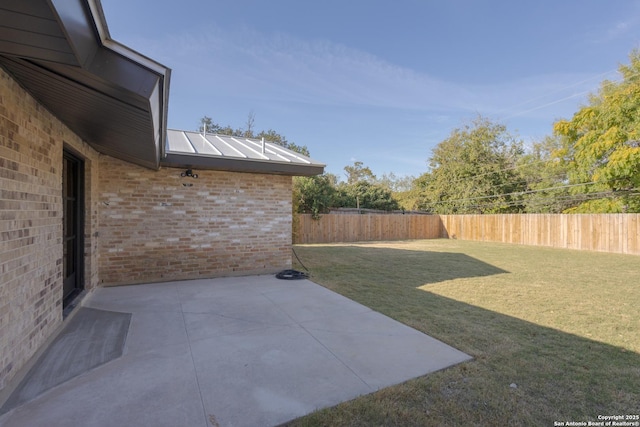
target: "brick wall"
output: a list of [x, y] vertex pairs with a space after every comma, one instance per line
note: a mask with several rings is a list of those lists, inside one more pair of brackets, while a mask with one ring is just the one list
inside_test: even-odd
[[104, 285], [137, 283], [242, 274], [270, 273], [291, 267], [291, 177], [283, 176], [197, 170], [198, 179], [180, 176], [182, 169], [163, 168], [159, 171], [150, 171], [103, 155], [100, 166], [100, 259], [100, 280]]
[[98, 157], [96, 153], [31, 97], [14, 79], [0, 67], [0, 233], [1, 237], [0, 256], [0, 391], [62, 322], [62, 154], [65, 146], [85, 158], [87, 192], [85, 240], [85, 287], [90, 288], [97, 284], [97, 258], [95, 234], [97, 224], [96, 205], [90, 193], [97, 183], [97, 171], [94, 166]]

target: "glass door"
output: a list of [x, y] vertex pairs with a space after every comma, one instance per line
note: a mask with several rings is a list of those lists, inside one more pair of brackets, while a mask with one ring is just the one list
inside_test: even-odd
[[63, 287], [63, 306], [67, 305], [83, 288], [83, 225], [83, 161], [65, 151], [63, 158], [63, 276], [64, 280]]

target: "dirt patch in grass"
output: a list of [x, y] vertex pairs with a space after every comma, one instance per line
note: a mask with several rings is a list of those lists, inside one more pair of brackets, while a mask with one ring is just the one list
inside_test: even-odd
[[296, 246], [296, 253], [311, 272], [312, 280], [449, 344], [473, 356], [473, 361], [398, 385], [310, 415], [288, 424], [297, 426], [442, 425], [553, 425], [555, 421], [596, 421], [599, 415], [640, 414], [640, 257], [511, 245], [447, 240]]

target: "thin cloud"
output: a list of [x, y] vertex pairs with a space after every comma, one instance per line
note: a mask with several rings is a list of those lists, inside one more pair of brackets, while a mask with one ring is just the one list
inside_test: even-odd
[[[165, 40], [145, 41], [145, 50], [174, 69], [174, 91], [182, 90], [181, 85], [199, 86], [201, 93], [224, 97], [239, 97], [279, 103], [292, 103], [334, 106], [359, 106], [413, 110], [444, 114], [451, 111], [466, 113], [504, 114], [505, 108], [520, 108], [523, 102], [529, 102], [522, 111], [530, 109], [537, 114], [536, 107], [567, 97], [571, 93], [578, 93], [598, 86], [591, 81], [579, 86], [574, 83], [594, 77], [574, 74], [534, 76], [492, 85], [466, 85], [437, 79], [414, 70], [398, 66], [373, 55], [338, 44], [320, 40], [308, 42], [283, 34], [261, 34], [249, 29], [237, 29], [230, 32], [211, 26], [207, 30], [168, 36]], [[549, 94], [546, 99], [538, 99], [541, 94]]]
[[605, 26], [601, 27], [592, 33], [585, 35], [585, 39], [590, 40], [595, 44], [603, 44], [622, 40], [620, 39], [631, 38], [637, 41], [637, 37], [634, 32], [640, 23], [640, 1], [635, 1], [635, 2], [628, 4], [628, 8], [619, 8], [620, 13], [624, 15], [624, 18]]
[[640, 22], [640, 18], [634, 17], [627, 20], [618, 22], [611, 27], [606, 30], [600, 42], [609, 42], [623, 38], [627, 36]]
[[[550, 126], [556, 118], [572, 116], [578, 98], [598, 88], [600, 75], [568, 74], [533, 75], [496, 84], [473, 85], [441, 80], [424, 73], [394, 64], [372, 54], [323, 40], [305, 41], [282, 33], [264, 34], [246, 28], [224, 31], [214, 25], [203, 29], [168, 35], [161, 39], [141, 41], [139, 49], [173, 69], [170, 102], [170, 120], [179, 128], [195, 128], [197, 117], [207, 114], [224, 123], [236, 121], [235, 126], [240, 126], [247, 111], [253, 110], [272, 127], [284, 132], [293, 140], [302, 140], [311, 147], [314, 155], [330, 164], [327, 170], [340, 174], [342, 166], [360, 158], [367, 165], [383, 164], [394, 170], [414, 171], [424, 169], [432, 147], [446, 137], [451, 129], [461, 124], [461, 118], [471, 118], [479, 114], [504, 122], [514, 131], [527, 130], [527, 121]], [[365, 146], [342, 142], [338, 151], [334, 145], [335, 135], [343, 135], [367, 142]], [[392, 132], [394, 152], [389, 151], [390, 144], [381, 135]], [[302, 137], [296, 139], [296, 129]]]

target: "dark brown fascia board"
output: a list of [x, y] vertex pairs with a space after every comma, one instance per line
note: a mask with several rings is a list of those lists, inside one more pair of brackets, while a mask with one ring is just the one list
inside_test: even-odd
[[93, 24], [95, 20], [88, 14], [92, 12], [85, 9], [85, 0], [47, 0], [52, 11], [57, 18], [62, 30], [66, 37], [74, 53], [77, 60], [77, 65], [85, 69], [100, 48], [96, 38], [96, 30]]
[[[165, 156], [165, 146], [167, 138], [168, 109], [169, 103], [169, 95], [171, 71], [170, 69], [135, 52], [114, 41], [107, 41], [105, 47], [121, 55], [126, 54], [126, 58], [136, 61], [140, 65], [154, 73], [158, 78], [152, 86], [145, 88], [145, 96], [149, 103], [149, 111], [154, 121], [154, 129], [153, 134], [149, 136], [154, 140], [157, 153], [157, 160], [156, 169], [160, 168], [160, 163]], [[144, 78], [139, 83], [144, 84]]]
[[169, 89], [170, 85], [171, 69], [148, 57], [112, 39], [109, 33], [103, 10], [100, 4], [99, 0], [87, 0], [96, 24], [97, 31], [103, 46], [111, 51], [121, 55], [156, 74], [163, 80], [159, 86], [161, 90], [160, 96], [164, 108], [162, 121], [164, 124], [164, 134], [162, 140], [162, 150], [164, 153], [164, 143], [166, 140], [166, 135]]
[[[170, 81], [170, 69], [147, 57], [111, 39], [102, 7], [99, 0], [47, 0], [52, 10], [57, 16], [63, 31], [76, 55], [80, 67], [102, 79], [110, 82], [118, 87], [144, 97], [149, 101], [148, 110], [153, 122], [153, 133], [148, 136], [154, 143], [154, 162], [153, 166], [146, 161], [136, 162], [134, 157], [133, 162], [157, 170], [164, 155], [168, 112], [168, 101]], [[159, 109], [151, 104], [159, 101]], [[126, 156], [118, 156], [124, 160]]]
[[[149, 86], [144, 85], [145, 81], [143, 78], [138, 83], [143, 85], [147, 99], [151, 98], [150, 103], [155, 99], [160, 100], [160, 109], [159, 113], [151, 104], [149, 110], [153, 116], [157, 115], [158, 122], [155, 128], [155, 134], [150, 136], [154, 139], [158, 159], [155, 169], [160, 168], [160, 163], [165, 156], [165, 142], [167, 138], [168, 108], [171, 70], [167, 67], [150, 58], [135, 51], [112, 39], [110, 35], [102, 7], [99, 0], [86, 0], [90, 10], [97, 33], [103, 47], [133, 62], [157, 75], [159, 79], [155, 85]], [[99, 68], [93, 67], [90, 69], [95, 72], [99, 72]], [[124, 82], [124, 87], [128, 87], [128, 83]], [[143, 88], [138, 86], [139, 90]]]
[[[38, 11], [41, 4], [57, 23], [60, 33], [64, 38], [69, 50], [63, 56], [52, 54], [52, 50], [34, 48], [25, 52], [18, 50], [10, 43], [6, 46], [7, 62], [14, 58], [14, 64], [6, 64], [15, 68], [19, 65], [39, 71], [50, 78], [65, 79], [79, 88], [108, 96], [125, 104], [134, 111], [144, 112], [148, 124], [145, 136], [133, 141], [121, 141], [112, 147], [105, 141], [93, 140], [85, 128], [82, 136], [99, 151], [153, 169], [158, 169], [165, 149], [170, 70], [156, 62], [111, 39], [99, 0], [27, 0], [34, 3], [23, 6]], [[136, 150], [117, 150], [125, 144], [139, 144], [141, 149], [149, 151], [142, 156], [136, 155]], [[63, 106], [49, 103], [49, 108], [55, 114]], [[30, 90], [29, 82], [21, 82], [26, 89]], [[117, 126], [111, 130], [118, 132]], [[73, 124], [73, 120], [67, 122]]]
[[211, 170], [237, 172], [299, 176], [311, 176], [323, 174], [325, 165], [313, 164], [309, 165], [269, 161], [271, 162], [249, 159], [237, 159], [221, 158], [196, 154], [179, 154], [168, 152], [161, 163], [161, 166], [175, 168]]

